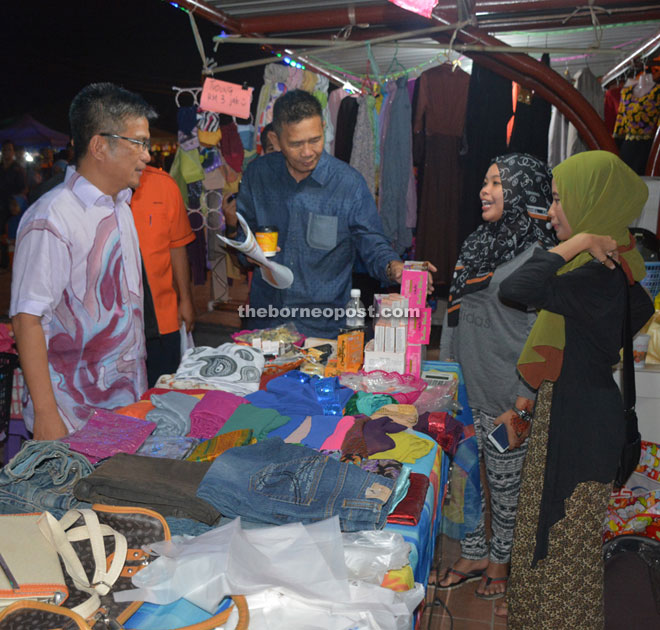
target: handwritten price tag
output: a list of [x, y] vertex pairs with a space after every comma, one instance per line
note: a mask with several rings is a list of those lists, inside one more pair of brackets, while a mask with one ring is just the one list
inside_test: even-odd
[[241, 118], [250, 118], [250, 106], [252, 98], [253, 88], [244, 88], [240, 85], [226, 82], [210, 78], [206, 78], [204, 83], [200, 101], [200, 107], [204, 110], [227, 114]]

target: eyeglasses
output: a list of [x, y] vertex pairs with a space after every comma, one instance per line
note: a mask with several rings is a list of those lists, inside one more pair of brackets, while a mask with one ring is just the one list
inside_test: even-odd
[[151, 148], [151, 144], [150, 139], [145, 140], [141, 140], [120, 135], [111, 133], [102, 132], [97, 135], [104, 137], [108, 137], [120, 139], [123, 139], [129, 142], [140, 146], [143, 151], [149, 152]]

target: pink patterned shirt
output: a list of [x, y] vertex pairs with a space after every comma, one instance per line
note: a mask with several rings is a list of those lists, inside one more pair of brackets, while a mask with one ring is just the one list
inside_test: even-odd
[[[129, 205], [131, 190], [120, 191], [115, 201], [70, 167], [63, 183], [39, 198], [24, 214], [18, 230], [13, 269], [10, 315], [25, 313], [40, 316], [46, 339], [50, 374], [58, 409], [69, 431], [76, 430], [85, 424], [94, 407], [110, 409], [136, 402], [146, 388], [142, 279], [138, 240]], [[29, 400], [23, 414], [27, 427], [32, 430], [34, 419], [32, 404]]]

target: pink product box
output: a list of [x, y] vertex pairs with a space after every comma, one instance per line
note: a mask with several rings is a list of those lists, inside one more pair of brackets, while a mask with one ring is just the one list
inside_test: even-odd
[[426, 300], [428, 281], [428, 275], [427, 271], [421, 271], [405, 268], [402, 273], [401, 288], [402, 295], [408, 298], [408, 308], [423, 308], [426, 304]]
[[421, 372], [421, 356], [422, 346], [415, 344], [408, 344], [405, 355], [405, 373], [410, 374], [416, 377], [419, 377]]
[[409, 317], [407, 331], [407, 340], [409, 344], [425, 344], [429, 343], [430, 339], [432, 320], [432, 310], [430, 307], [420, 308], [420, 313], [419, 317]]

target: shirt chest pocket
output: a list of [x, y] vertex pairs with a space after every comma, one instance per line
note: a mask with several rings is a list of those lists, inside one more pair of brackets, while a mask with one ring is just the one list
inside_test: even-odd
[[338, 226], [338, 217], [334, 216], [311, 213], [308, 213], [307, 221], [306, 240], [309, 247], [324, 250], [331, 250], [335, 248], [337, 244]]

